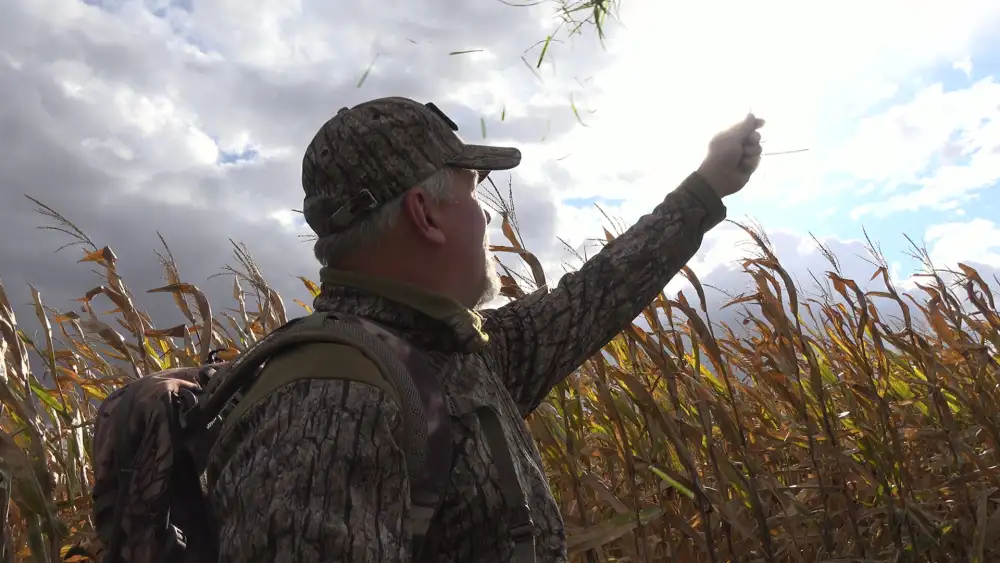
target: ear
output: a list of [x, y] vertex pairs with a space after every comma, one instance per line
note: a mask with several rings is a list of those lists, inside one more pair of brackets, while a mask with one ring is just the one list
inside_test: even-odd
[[403, 213], [412, 231], [421, 239], [431, 244], [442, 245], [446, 242], [446, 236], [443, 228], [443, 211], [439, 205], [433, 201], [421, 187], [417, 187], [408, 191], [403, 197]]

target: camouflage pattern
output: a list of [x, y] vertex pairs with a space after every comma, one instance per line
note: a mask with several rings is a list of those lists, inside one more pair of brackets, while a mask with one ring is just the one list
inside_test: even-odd
[[[95, 519], [102, 544], [109, 546], [107, 563], [145, 563], [166, 560], [184, 563], [211, 563], [218, 559], [218, 533], [206, 492], [215, 479], [204, 463], [217, 438], [229, 431], [229, 423], [273, 391], [301, 378], [358, 380], [387, 391], [403, 411], [397, 439], [404, 447], [412, 505], [405, 523], [419, 546], [446, 487], [452, 456], [450, 417], [461, 409], [447, 402], [439, 383], [421, 351], [371, 321], [336, 313], [319, 312], [290, 322], [239, 355], [235, 360], [201, 367], [166, 370], [139, 379], [118, 390], [100, 405], [95, 434]], [[373, 369], [327, 370], [330, 361], [341, 365]], [[349, 352], [364, 363], [347, 363]], [[523, 495], [518, 488], [513, 499], [523, 504]], [[518, 483], [511, 473], [508, 482]]]
[[479, 170], [481, 181], [491, 170], [508, 170], [520, 163], [520, 152], [515, 148], [465, 144], [457, 134], [457, 126], [433, 104], [422, 104], [406, 98], [388, 97], [369, 101], [350, 108], [343, 108], [321, 127], [305, 151], [302, 167], [302, 183], [305, 194], [303, 212], [308, 224], [321, 238], [350, 226], [353, 221], [401, 195], [447, 165]]
[[[290, 336], [304, 338], [314, 331], [320, 331], [310, 340], [319, 341], [319, 333], [346, 346], [331, 346], [327, 343], [307, 344], [288, 354], [277, 357], [266, 365], [235, 408], [226, 415], [220, 435], [225, 437], [248, 410], [274, 393], [302, 379], [325, 380], [346, 379], [363, 382], [392, 396], [385, 399], [400, 410], [399, 424], [394, 428], [393, 437], [404, 452], [411, 504], [406, 523], [411, 535], [410, 544], [418, 550], [446, 486], [452, 458], [451, 417], [474, 413], [468, 404], [448, 401], [430, 363], [421, 350], [415, 348], [392, 331], [368, 320], [332, 312], [317, 312], [302, 320], [301, 327], [287, 331]], [[223, 458], [230, 454], [228, 448], [233, 441], [222, 440], [217, 447], [216, 455]], [[217, 477], [212, 466], [206, 473], [208, 488], [214, 487]], [[502, 443], [500, 452], [510, 456]], [[352, 373], [344, 372], [345, 365]]]
[[[726, 216], [720, 198], [694, 173], [649, 214], [550, 291], [542, 290], [496, 310], [472, 312], [440, 296], [428, 295], [410, 287], [327, 269], [322, 270], [322, 293], [313, 304], [317, 310], [338, 311], [370, 319], [397, 332], [427, 355], [447, 396], [490, 406], [499, 414], [521, 488], [525, 491], [533, 520], [535, 555], [540, 563], [567, 561], [565, 527], [547, 482], [538, 452], [523, 418], [535, 410], [550, 390], [630, 323], [697, 251], [704, 234]], [[209, 464], [216, 479], [211, 497], [220, 528], [220, 562], [414, 562], [406, 547], [412, 533], [407, 524], [412, 507], [404, 455], [393, 433], [402, 421], [398, 406], [381, 391], [359, 383], [310, 380], [289, 384], [252, 407], [222, 439]], [[496, 459], [486, 439], [486, 428], [477, 417], [456, 419], [451, 437], [454, 451], [445, 497], [425, 540], [425, 562], [510, 563], [514, 551], [511, 522]]]
[[[199, 391], [207, 373], [199, 367], [167, 370], [135, 381], [109, 395], [100, 406], [95, 424], [94, 451], [95, 485], [92, 492], [95, 524], [103, 543], [108, 543], [113, 534], [115, 504], [122, 486], [127, 489], [129, 501], [125, 504], [121, 525], [124, 533], [119, 554], [122, 561], [136, 562], [157, 561], [163, 546], [163, 537], [159, 532], [166, 528], [168, 510], [171, 520], [192, 535], [187, 541], [204, 543], [206, 530], [204, 507], [198, 488], [179, 492], [178, 483], [171, 481], [181, 462], [177, 454], [177, 430], [174, 404], [182, 390]], [[136, 469], [130, 483], [121, 483], [118, 470], [120, 461]], [[134, 460], [118, 458], [117, 453], [125, 449], [136, 452]], [[212, 561], [213, 557], [183, 559], [188, 563]]]
[[[356, 317], [351, 317], [350, 322], [358, 323], [367, 333], [375, 335], [392, 348], [404, 364], [412, 380], [413, 392], [419, 395], [419, 404], [423, 406], [425, 427], [419, 431], [425, 431], [426, 445], [423, 452], [412, 452], [413, 448], [404, 448], [410, 453], [423, 454], [424, 459], [420, 460], [418, 470], [414, 471], [411, 455], [407, 461], [411, 499], [411, 507], [406, 519], [411, 534], [420, 536], [415, 545], [422, 544], [434, 513], [440, 504], [442, 494], [447, 484], [452, 458], [452, 430], [450, 413], [457, 413], [459, 408], [446, 404], [446, 398], [433, 368], [424, 355], [405, 340], [375, 323]], [[398, 404], [405, 409], [406, 401], [400, 400]], [[401, 394], [407, 392], [399, 388]]]

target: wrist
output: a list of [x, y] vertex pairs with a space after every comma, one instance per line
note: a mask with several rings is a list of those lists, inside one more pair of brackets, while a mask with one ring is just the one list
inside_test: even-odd
[[726, 206], [715, 190], [700, 172], [694, 171], [679, 187], [695, 198], [705, 212], [701, 228], [706, 232], [726, 218]]
[[703, 165], [698, 168], [696, 172], [713, 192], [717, 196], [721, 199], [728, 195], [724, 190], [725, 181], [718, 175], [713, 173], [711, 168]]

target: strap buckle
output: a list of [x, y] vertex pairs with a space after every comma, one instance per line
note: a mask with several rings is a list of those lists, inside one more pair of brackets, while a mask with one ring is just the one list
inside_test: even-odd
[[159, 560], [163, 563], [170, 561], [176, 561], [178, 553], [186, 550], [188, 543], [187, 538], [183, 531], [171, 523], [168, 523], [168, 528], [166, 531], [166, 535], [164, 548]]
[[179, 425], [182, 430], [188, 430], [192, 425], [192, 414], [199, 405], [199, 399], [189, 388], [183, 388], [178, 393], [178, 400], [180, 404], [178, 411], [178, 421]]
[[378, 199], [368, 189], [364, 189], [339, 208], [328, 218], [326, 226], [330, 232], [337, 232], [345, 229], [352, 224], [355, 219], [374, 210], [378, 207], [379, 203]]
[[510, 528], [509, 533], [512, 540], [516, 543], [520, 543], [525, 541], [534, 540], [534, 529], [533, 522], [529, 520], [530, 521], [516, 524]]
[[182, 550], [186, 549], [188, 543], [185, 533], [179, 528], [172, 524], [168, 524], [169, 528], [167, 534], [167, 548], [176, 548]]

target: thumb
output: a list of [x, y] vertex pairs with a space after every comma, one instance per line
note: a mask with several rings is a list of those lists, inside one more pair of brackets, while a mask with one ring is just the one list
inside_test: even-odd
[[757, 118], [751, 111], [737, 127], [743, 135], [748, 135], [755, 130], [760, 128], [765, 124], [765, 120]]
[[724, 139], [740, 142], [748, 136], [755, 128], [755, 124], [763, 121], [756, 118], [752, 113], [748, 113], [744, 119], [731, 125], [717, 134], [716, 139], [720, 141]]
[[756, 119], [752, 113], [748, 113], [741, 121], [734, 123], [724, 130], [723, 133], [727, 136], [747, 136], [753, 129], [753, 125]]

